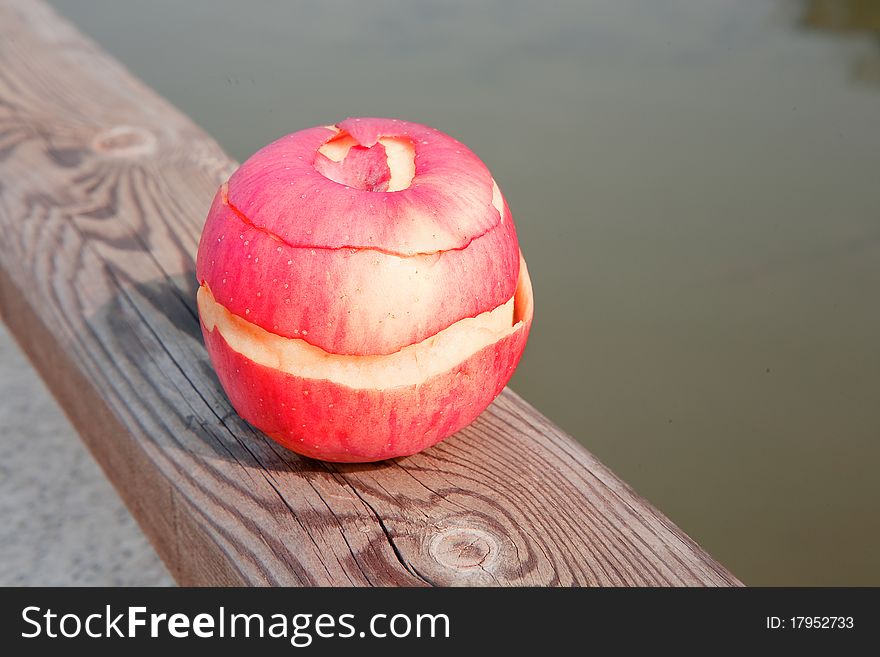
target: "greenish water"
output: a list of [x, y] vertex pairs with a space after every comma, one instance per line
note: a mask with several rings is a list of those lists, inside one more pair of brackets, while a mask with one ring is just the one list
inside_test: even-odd
[[508, 197], [535, 285], [537, 313], [529, 348], [511, 386], [578, 439], [748, 584], [880, 584], [880, 477], [880, 118], [880, 2], [785, 2], [702, 0], [571, 2], [297, 2], [158, 1], [131, 3], [55, 0], [55, 5], [138, 75], [197, 121], [239, 160], [279, 135], [353, 115], [390, 115], [430, 124], [468, 143], [488, 164]]

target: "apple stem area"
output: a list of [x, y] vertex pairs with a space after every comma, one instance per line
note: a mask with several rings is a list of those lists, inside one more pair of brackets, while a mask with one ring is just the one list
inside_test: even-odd
[[[335, 585], [339, 586], [448, 585], [738, 585], [736, 578], [581, 446], [514, 393], [506, 389], [473, 424], [442, 443], [415, 456], [367, 465], [326, 464], [288, 452], [238, 417], [220, 387], [201, 339], [196, 309], [195, 255], [205, 210], [234, 165], [211, 138], [58, 15], [42, 0], [0, 0], [0, 130], [4, 245], [0, 252], [0, 314], [179, 583], [205, 585]], [[414, 173], [406, 146], [387, 142], [362, 151], [338, 142], [326, 157], [326, 174], [363, 187], [391, 191], [410, 182]]]
[[361, 145], [345, 131], [340, 131], [319, 149], [315, 164], [316, 170], [329, 179], [355, 189], [376, 192], [391, 192], [402, 191], [410, 186], [415, 175], [415, 147], [410, 139], [398, 137], [381, 137], [376, 144], [368, 146]]

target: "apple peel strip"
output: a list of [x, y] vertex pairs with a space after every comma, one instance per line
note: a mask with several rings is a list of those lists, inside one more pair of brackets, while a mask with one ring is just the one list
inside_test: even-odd
[[520, 270], [515, 294], [508, 301], [492, 310], [460, 320], [422, 341], [406, 346], [391, 354], [358, 356], [330, 353], [299, 338], [288, 338], [270, 332], [232, 313], [216, 300], [207, 284], [200, 285], [197, 297], [199, 312], [205, 328], [211, 332], [218, 330], [230, 348], [258, 364], [301, 377], [331, 381], [351, 388], [379, 390], [402, 386], [417, 385], [436, 375], [451, 369], [482, 349], [522, 329], [533, 315], [533, 300], [531, 283], [525, 262], [520, 255]]

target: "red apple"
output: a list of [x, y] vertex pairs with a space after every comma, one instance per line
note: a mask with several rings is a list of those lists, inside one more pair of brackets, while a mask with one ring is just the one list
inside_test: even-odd
[[197, 257], [198, 305], [205, 342], [219, 378], [237, 413], [284, 446], [305, 455], [329, 461], [365, 462], [412, 454], [438, 442], [472, 421], [500, 393], [521, 358], [532, 320], [532, 290], [507, 204], [485, 165], [466, 146], [432, 128], [393, 119], [354, 118], [332, 126], [311, 128], [283, 137], [252, 155], [218, 191], [206, 220]]

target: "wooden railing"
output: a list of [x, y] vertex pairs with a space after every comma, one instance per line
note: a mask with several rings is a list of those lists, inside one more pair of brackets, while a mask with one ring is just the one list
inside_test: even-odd
[[279, 447], [235, 415], [214, 376], [201, 340], [195, 305], [194, 256], [202, 224], [215, 189], [236, 166], [212, 139], [39, 0], [0, 0], [0, 308], [3, 318], [180, 584], [375, 585], [736, 585], [738, 580], [583, 448], [508, 389], [472, 426], [423, 454], [374, 465], [331, 465], [304, 459]]

